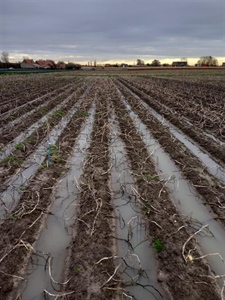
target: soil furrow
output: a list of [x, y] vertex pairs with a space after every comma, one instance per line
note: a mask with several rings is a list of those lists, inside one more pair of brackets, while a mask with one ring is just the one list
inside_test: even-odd
[[34, 152], [34, 151], [43, 140], [50, 135], [53, 128], [65, 117], [67, 113], [82, 96], [83, 90], [80, 90], [80, 92], [74, 92], [69, 100], [61, 109], [56, 111], [36, 130], [28, 137], [23, 141], [15, 146], [15, 150], [8, 156], [0, 162], [1, 173], [0, 174], [0, 181], [3, 182], [7, 180], [11, 176], [16, 173], [23, 163], [26, 158]]
[[59, 93], [57, 92], [53, 95], [49, 95], [45, 96], [39, 101], [36, 100], [35, 103], [27, 104], [25, 104], [25, 106], [14, 109], [12, 113], [11, 112], [7, 113], [7, 115], [3, 117], [1, 121], [4, 126], [3, 131], [7, 130], [7, 127], [10, 127], [15, 126], [22, 121], [24, 117], [32, 116], [36, 112], [40, 109], [43, 108], [43, 109], [56, 101], [60, 97], [66, 97], [69, 93], [74, 87], [75, 86], [71, 85], [70, 86], [66, 88], [66, 87], [62, 89]]
[[79, 202], [79, 213], [76, 224], [74, 226], [74, 237], [69, 252], [69, 256], [67, 261], [66, 278], [70, 278], [64, 289], [66, 291], [73, 291], [72, 295], [67, 297], [67, 299], [74, 299], [81, 300], [88, 299], [99, 300], [114, 299], [113, 295], [117, 293], [113, 290], [118, 284], [110, 280], [107, 284], [107, 281], [113, 273], [115, 269], [113, 262], [108, 260], [96, 263], [104, 257], [109, 257], [113, 255], [113, 242], [111, 237], [113, 210], [111, 203], [111, 195], [109, 187], [109, 144], [110, 140], [109, 135], [109, 116], [110, 112], [107, 94], [99, 89], [96, 96], [96, 111], [91, 142], [88, 151], [87, 159], [85, 162], [84, 173], [81, 180]]
[[13, 76], [13, 78], [1, 78], [0, 87], [1, 94], [0, 95], [1, 105], [12, 104], [9, 108], [18, 106], [22, 105], [28, 101], [32, 101], [32, 100], [40, 97], [45, 96], [46, 93], [50, 93], [57, 89], [65, 87], [69, 83], [74, 83], [74, 81], [79, 81], [79, 79], [73, 78], [53, 76], [51, 75], [40, 75], [18, 76]]
[[146, 111], [145, 107], [139, 102], [130, 94], [125, 90], [125, 91], [121, 89], [122, 93], [124, 94], [125, 98], [131, 106], [133, 110], [148, 128], [153, 136], [170, 156], [178, 167], [183, 175], [190, 181], [201, 196], [203, 196], [205, 203], [209, 205], [215, 214], [215, 218], [219, 218], [222, 224], [225, 226], [225, 213], [222, 207], [225, 203], [225, 186], [221, 183], [212, 175], [211, 175], [207, 169], [193, 153], [189, 150], [177, 139], [173, 136], [172, 138], [170, 131], [159, 121], [153, 115]]
[[[52, 293], [61, 288], [61, 278], [68, 248], [72, 239], [72, 226], [77, 218], [76, 208], [78, 203], [79, 184], [75, 184], [77, 179], [78, 183], [83, 172], [83, 163], [87, 153], [86, 151], [89, 146], [94, 118], [95, 109], [95, 105], [93, 105], [87, 118], [75, 143], [70, 157], [67, 162], [68, 170], [59, 182], [52, 196], [52, 203], [50, 209], [51, 213], [47, 218], [45, 225], [35, 245], [35, 252], [32, 256], [28, 268], [29, 272], [26, 277], [28, 283], [24, 283], [18, 293], [18, 299], [19, 295], [23, 300], [40, 299], [44, 297], [43, 292], [45, 290]], [[51, 273], [45, 271], [51, 267]], [[48, 266], [46, 269], [46, 259], [48, 262]], [[60, 284], [55, 284], [57, 280]], [[37, 255], [36, 253], [43, 255], [41, 256]]]
[[178, 100], [190, 104], [197, 104], [201, 106], [204, 104], [204, 107], [208, 108], [216, 113], [220, 113], [223, 108], [223, 104], [221, 100], [225, 98], [225, 92], [224, 85], [219, 86], [219, 81], [215, 86], [215, 82], [210, 84], [208, 81], [206, 85], [206, 80], [204, 80], [204, 84], [200, 83], [199, 77], [197, 82], [193, 82], [193, 78], [172, 79], [158, 78], [145, 79], [143, 83], [149, 84], [154, 82], [154, 86], [166, 95], [172, 95], [170, 94], [176, 95], [181, 98]]
[[119, 96], [115, 95], [113, 100], [117, 118], [120, 125], [121, 133], [121, 137], [125, 143], [128, 156], [130, 160], [131, 168], [136, 177], [137, 193], [137, 201], [140, 203], [148, 221], [149, 233], [153, 245], [156, 250], [156, 254], [159, 264], [158, 280], [159, 280], [171, 299], [179, 300], [182, 299], [196, 300], [209, 299], [220, 299], [217, 287], [214, 281], [209, 278], [210, 271], [206, 264], [202, 261], [193, 259], [201, 255], [196, 248], [196, 241], [192, 239], [187, 244], [182, 257], [182, 249], [185, 243], [190, 237], [186, 230], [186, 227], [176, 208], [172, 204], [168, 191], [165, 187], [165, 183], [159, 180], [155, 167], [150, 158], [147, 149], [140, 136]]
[[187, 123], [182, 117], [178, 117], [178, 115], [174, 115], [171, 111], [167, 109], [156, 101], [155, 101], [149, 96], [135, 87], [131, 85], [125, 81], [120, 79], [120, 81], [128, 88], [137, 95], [147, 104], [151, 107], [155, 109], [155, 110], [183, 132], [185, 134], [194, 140], [201, 148], [206, 150], [216, 161], [221, 162], [225, 164], [225, 154], [224, 147], [220, 145], [211, 138], [205, 135], [203, 131], [199, 128]]
[[11, 127], [4, 130], [0, 136], [1, 141], [2, 145], [6, 145], [7, 143], [11, 141], [15, 138], [23, 131], [29, 127], [31, 125], [36, 122], [43, 117], [43, 116], [57, 105], [61, 103], [67, 98], [69, 97], [71, 93], [76, 92], [80, 94], [84, 91], [84, 87], [83, 84], [79, 84], [79, 85], [66, 92], [59, 96], [55, 99], [53, 99], [45, 105], [41, 107], [36, 109], [30, 116], [29, 114], [28, 118], [23, 118], [23, 120], [21, 120], [19, 124], [14, 124], [12, 128]]
[[1, 230], [0, 245], [0, 263], [1, 267], [0, 278], [1, 285], [0, 292], [0, 299], [15, 299], [13, 295], [14, 288], [21, 282], [21, 278], [15, 276], [21, 276], [25, 273], [28, 261], [33, 251], [32, 246], [36, 240], [47, 214], [49, 213], [48, 208], [51, 203], [51, 195], [55, 184], [60, 177], [65, 171], [66, 162], [69, 157], [76, 139], [80, 133], [81, 125], [87, 117], [87, 112], [90, 108], [92, 100], [91, 94], [95, 91], [92, 88], [89, 93], [83, 101], [78, 111], [76, 112], [67, 126], [62, 132], [56, 145], [52, 150], [51, 159], [51, 164], [47, 167], [47, 163], [43, 163], [33, 178], [29, 186], [25, 189], [18, 205], [12, 213], [4, 223], [0, 225]]
[[61, 87], [60, 88], [53, 91], [54, 92], [47, 93], [47, 94], [32, 100], [26, 102], [26, 103], [19, 105], [15, 106], [17, 107], [12, 107], [13, 102], [12, 102], [5, 106], [1, 108], [2, 110], [1, 115], [2, 113], [2, 120], [5, 121], [9, 118], [13, 116], [13, 118], [15, 118], [21, 115], [21, 112], [28, 112], [31, 110], [47, 101], [53, 97], [57, 96], [58, 95], [67, 89], [70, 85], [68, 83], [68, 85]]

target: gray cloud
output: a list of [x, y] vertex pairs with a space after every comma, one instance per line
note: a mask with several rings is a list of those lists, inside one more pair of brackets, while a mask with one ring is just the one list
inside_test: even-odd
[[31, 56], [68, 60], [85, 61], [97, 59], [99, 61], [116, 60], [133, 61], [138, 57], [148, 60], [153, 58], [194, 57], [205, 55], [211, 55], [225, 58], [225, 2], [216, 0], [209, 1], [205, 0], [162, 1], [110, 0], [25, 0], [0, 0], [0, 51], [6, 50], [15, 58], [21, 57], [25, 54]]

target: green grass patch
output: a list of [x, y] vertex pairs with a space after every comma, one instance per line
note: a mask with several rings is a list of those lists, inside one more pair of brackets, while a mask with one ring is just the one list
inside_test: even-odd
[[63, 117], [65, 114], [62, 110], [57, 110], [52, 114], [55, 116]]
[[15, 147], [15, 149], [18, 150], [22, 151], [24, 149], [24, 145], [21, 143], [17, 144]]
[[22, 162], [23, 161], [19, 158], [13, 155], [9, 155], [9, 156], [2, 160], [1, 164], [12, 164], [17, 165], [19, 166]]
[[[156, 175], [152, 175], [148, 173], [141, 175], [137, 175], [136, 178], [137, 178], [137, 182], [143, 181], [147, 181], [158, 180], [158, 177]], [[136, 161], [139, 159], [137, 158], [138, 159], [133, 159]]]
[[23, 185], [20, 186], [20, 191], [24, 191], [25, 190], [25, 186]]
[[89, 115], [90, 114], [86, 111], [77, 111], [74, 116], [75, 118], [84, 117], [88, 117]]
[[[46, 152], [46, 159], [41, 165], [41, 169], [44, 169], [53, 165], [63, 163], [64, 161], [64, 159], [62, 158], [56, 145], [50, 145], [50, 146]], [[48, 157], [50, 153], [50, 165], [48, 165]], [[66, 170], [62, 170], [62, 172], [64, 171]]]
[[32, 133], [32, 135], [26, 138], [23, 142], [23, 144], [36, 144], [37, 141], [34, 135]]
[[81, 271], [81, 267], [80, 269], [79, 267], [75, 269], [75, 273], [78, 275]]
[[153, 248], [158, 252], [160, 252], [164, 250], [165, 248], [165, 246], [160, 239], [156, 239], [153, 243]]

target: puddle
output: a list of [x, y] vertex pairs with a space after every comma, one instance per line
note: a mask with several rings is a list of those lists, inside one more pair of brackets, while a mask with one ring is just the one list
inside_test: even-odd
[[[145, 223], [142, 218], [142, 214], [138, 205], [135, 201], [135, 197], [132, 191], [134, 186], [134, 182], [129, 168], [124, 144], [118, 135], [118, 128], [113, 124], [111, 127], [112, 131], [111, 158], [113, 166], [111, 170], [111, 186], [113, 193], [113, 203], [115, 206], [115, 211], [117, 218], [117, 238], [118, 256], [124, 257], [126, 262], [131, 267], [127, 267], [124, 262], [119, 270], [119, 274], [123, 281], [128, 283], [132, 281], [131, 279], [137, 283], [125, 288], [126, 290], [138, 300], [165, 299], [163, 290], [157, 281], [157, 267], [154, 256], [145, 228]], [[144, 271], [140, 276], [140, 263]], [[148, 285], [144, 288], [140, 285]], [[122, 262], [119, 258], [118, 263]], [[129, 239], [129, 243], [125, 241]], [[126, 299], [125, 294], [123, 299]]]
[[[166, 125], [169, 130], [171, 133], [173, 135], [181, 142], [197, 157], [206, 165], [210, 173], [223, 182], [225, 182], [225, 168], [224, 168], [219, 164], [213, 160], [210, 156], [199, 148], [193, 140], [192, 140], [184, 134], [177, 128], [168, 121], [162, 116], [155, 111], [155, 110], [150, 107], [142, 100], [139, 97], [129, 90], [129, 91], [134, 97], [140, 101], [146, 109], [164, 125]], [[124, 98], [121, 93], [122, 98], [123, 97], [124, 100]]]
[[0, 194], [2, 202], [3, 200], [4, 206], [1, 202], [0, 211], [0, 218], [3, 218], [7, 210], [8, 213], [14, 209], [20, 198], [21, 194], [21, 187], [24, 188], [28, 183], [31, 177], [38, 169], [45, 158], [49, 147], [49, 142], [52, 146], [57, 142], [58, 138], [63, 130], [67, 125], [79, 106], [82, 100], [82, 97], [70, 111], [51, 132], [48, 137], [48, 139], [41, 143], [33, 155], [29, 157], [26, 161], [23, 166], [23, 170], [17, 174], [12, 178], [5, 183], [10, 186], [3, 192]]
[[[197, 192], [181, 174], [175, 164], [171, 159], [168, 154], [166, 154], [159, 144], [151, 135], [148, 129], [141, 121], [136, 114], [132, 111], [130, 106], [126, 103], [125, 104], [134, 123], [139, 132], [142, 136], [145, 143], [147, 145], [148, 151], [157, 168], [161, 179], [165, 180], [166, 184], [172, 195], [171, 199], [180, 212], [185, 216], [189, 216], [190, 221], [191, 219], [196, 232], [202, 225], [208, 224], [210, 233], [211, 234], [198, 235], [197, 237], [204, 254], [215, 253], [220, 253], [224, 259], [225, 257], [225, 233], [221, 225], [213, 219], [213, 214], [209, 207], [207, 207], [202, 203], [202, 199]], [[208, 256], [207, 259], [211, 268], [217, 275], [221, 275], [225, 274], [225, 265], [218, 256]], [[222, 286], [222, 281], [218, 281]]]
[[[78, 205], [77, 196], [79, 192], [77, 186], [80, 177], [83, 172], [83, 168], [82, 164], [86, 156], [86, 150], [89, 148], [90, 138], [93, 126], [94, 114], [95, 109], [91, 108], [90, 115], [78, 139], [75, 144], [73, 155], [70, 158], [68, 163], [69, 171], [63, 178], [58, 185], [53, 200], [53, 204], [50, 210], [53, 215], [49, 215], [45, 227], [41, 233], [41, 235], [36, 244], [35, 249], [40, 256], [33, 255], [33, 264], [30, 264], [28, 271], [29, 275], [27, 279], [27, 283], [23, 285], [23, 289], [22, 300], [45, 300], [43, 291], [46, 290], [51, 293], [57, 294], [56, 290], [60, 290], [60, 285], [52, 282], [49, 275], [49, 262], [51, 265], [51, 277], [57, 282], [61, 282], [61, 277], [67, 252], [66, 250], [72, 238], [72, 230], [70, 226], [73, 224], [76, 217], [76, 206]], [[47, 258], [51, 256], [51, 258], [47, 263]]]
[[[32, 125], [18, 136], [8, 144], [6, 145], [5, 149], [1, 150], [0, 159], [1, 160], [8, 156], [14, 149], [16, 145], [25, 139], [35, 131], [43, 122], [47, 121], [47, 118], [53, 113], [64, 105], [73, 97], [75, 92], [73, 94], [69, 96], [61, 103], [55, 107], [49, 112], [42, 117], [42, 118]], [[25, 116], [24, 114], [22, 117], [14, 121], [19, 121], [15, 123], [19, 123], [21, 119], [25, 118]], [[45, 103], [42, 105], [38, 107], [41, 107], [47, 104]], [[14, 124], [11, 121], [10, 125], [11, 124], [10, 126]], [[29, 112], [26, 116], [27, 116], [31, 113]]]

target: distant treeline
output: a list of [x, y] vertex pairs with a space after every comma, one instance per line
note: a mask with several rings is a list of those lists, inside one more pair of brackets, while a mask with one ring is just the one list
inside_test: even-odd
[[13, 69], [17, 68], [21, 68], [20, 63], [12, 63], [8, 62], [4, 63], [0, 61], [0, 68], [15, 68]]

